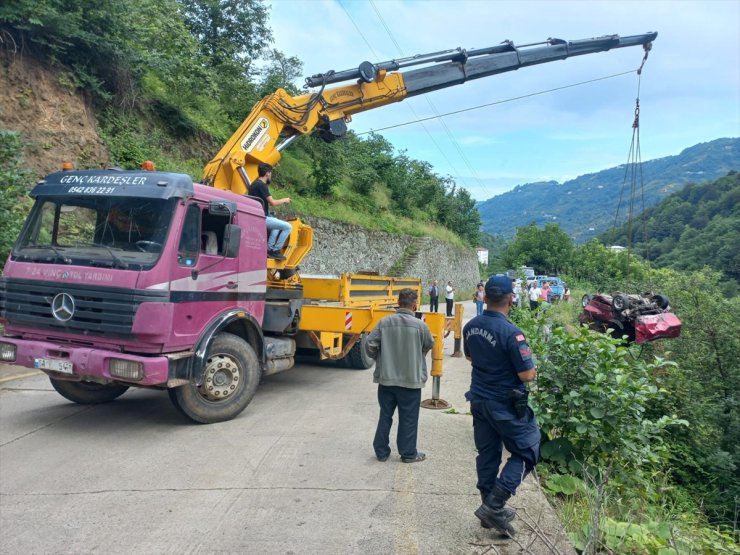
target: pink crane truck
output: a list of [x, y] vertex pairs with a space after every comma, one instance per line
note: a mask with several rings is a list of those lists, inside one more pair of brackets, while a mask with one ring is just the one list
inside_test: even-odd
[[[46, 371], [54, 388], [67, 399], [84, 404], [110, 402], [132, 386], [167, 389], [175, 407], [196, 422], [215, 422], [233, 418], [246, 407], [254, 395], [261, 376], [292, 368], [296, 354], [317, 354], [322, 358], [337, 359], [354, 368], [368, 368], [373, 364], [363, 351], [363, 336], [385, 315], [402, 287], [420, 288], [420, 280], [344, 274], [339, 278], [303, 278], [300, 284], [293, 283], [297, 276], [288, 271], [273, 289], [267, 286], [267, 273], [278, 274], [266, 257], [266, 232], [263, 207], [256, 199], [193, 183], [188, 175], [162, 172], [96, 170], [56, 172], [38, 183], [30, 194], [36, 200], [0, 277], [0, 316], [6, 327], [0, 341], [0, 360]], [[311, 228], [293, 219], [294, 243], [310, 250]], [[445, 321], [441, 318], [437, 335], [441, 337]]]

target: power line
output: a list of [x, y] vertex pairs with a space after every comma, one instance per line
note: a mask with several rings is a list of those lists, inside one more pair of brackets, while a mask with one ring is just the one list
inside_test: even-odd
[[[349, 12], [343, 4], [341, 0], [337, 0], [338, 3], [348, 17], [376, 60], [381, 59], [368, 40]], [[452, 163], [447, 155], [430, 132], [428, 128], [424, 125], [422, 120], [419, 120], [426, 134], [440, 153], [454, 173], [459, 176], [461, 175]], [[401, 51], [400, 47], [390, 33], [381, 16], [381, 21], [398, 49], [400, 53]], [[418, 119], [418, 115], [411, 104], [404, 104], [410, 109], [414, 116]], [[372, 131], [361, 134], [368, 134], [374, 132]], [[377, 11], [374, 4], [372, 4], [374, 9]]]
[[[437, 117], [445, 132], [474, 179], [489, 199], [491, 195], [487, 188], [480, 179], [477, 173], [452, 132], [444, 121], [439, 117], [439, 113], [436, 107], [427, 95], [425, 98], [430, 107]], [[374, 0], [369, 0], [369, 2], [382, 24], [391, 40], [396, 47], [400, 56], [405, 55], [375, 4]], [[455, 170], [456, 176], [458, 179], [462, 178], [461, 174]]]
[[362, 135], [409, 125], [426, 121], [445, 117], [496, 105], [510, 102], [548, 93], [570, 88], [634, 73], [635, 69], [619, 73], [571, 84], [540, 91], [493, 102], [479, 105], [432, 116], [402, 123], [375, 129], [369, 131], [357, 133], [358, 135]]

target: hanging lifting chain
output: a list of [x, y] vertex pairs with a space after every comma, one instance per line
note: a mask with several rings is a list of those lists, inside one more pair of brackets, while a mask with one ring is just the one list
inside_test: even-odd
[[652, 48], [652, 43], [648, 43], [644, 45], [643, 46], [645, 53], [640, 66], [637, 71], [638, 76], [639, 74], [640, 76], [644, 65], [647, 60], [649, 53], [649, 52]]
[[640, 111], [639, 100], [639, 96], [636, 100], [635, 115], [634, 120], [632, 126], [633, 129], [638, 129], [639, 127], [639, 115]]

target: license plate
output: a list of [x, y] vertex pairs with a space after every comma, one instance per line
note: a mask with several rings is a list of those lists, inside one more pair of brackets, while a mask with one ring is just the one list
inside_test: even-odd
[[67, 374], [73, 374], [73, 363], [68, 361], [54, 359], [36, 358], [34, 361], [34, 367], [38, 369], [54, 371]]

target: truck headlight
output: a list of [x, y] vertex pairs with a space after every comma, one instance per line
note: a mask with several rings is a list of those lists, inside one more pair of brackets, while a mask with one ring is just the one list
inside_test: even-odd
[[124, 359], [111, 358], [109, 364], [109, 369], [111, 376], [133, 381], [137, 381], [142, 379], [144, 375], [143, 369], [143, 365], [141, 362]]
[[7, 343], [0, 342], [0, 360], [7, 362], [15, 362], [16, 358], [16, 345]]

